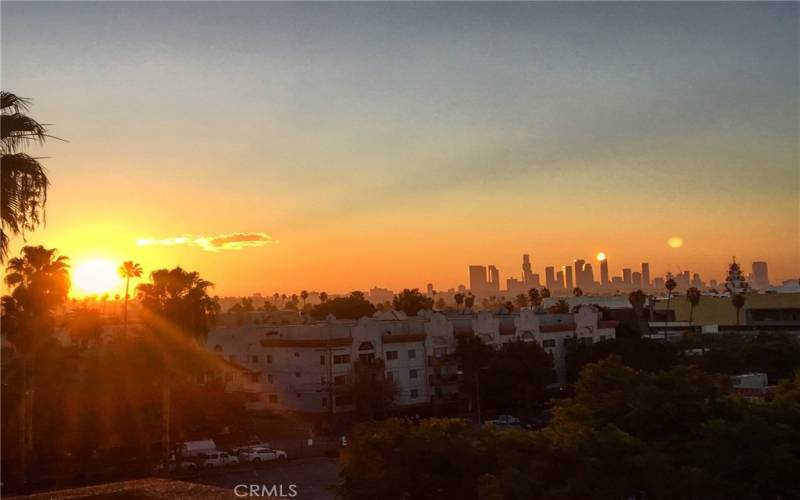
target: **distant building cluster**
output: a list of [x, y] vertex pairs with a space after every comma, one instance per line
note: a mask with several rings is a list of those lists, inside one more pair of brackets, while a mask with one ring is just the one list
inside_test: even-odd
[[[583, 259], [576, 259], [572, 265], [563, 266], [559, 269], [554, 266], [544, 266], [544, 282], [539, 273], [534, 273], [529, 253], [522, 256], [522, 272], [520, 278], [510, 277], [506, 279], [504, 290], [500, 285], [500, 272], [496, 266], [469, 265], [469, 292], [480, 298], [504, 292], [511, 296], [522, 293], [526, 293], [529, 289], [546, 287], [553, 295], [571, 295], [578, 287], [583, 293], [610, 294], [641, 289], [645, 291], [663, 291], [666, 279], [670, 277], [676, 281], [676, 291], [682, 291], [692, 286], [705, 291], [724, 286], [713, 279], [707, 283], [701, 278], [700, 274], [683, 271], [674, 275], [670, 274], [666, 277], [651, 277], [650, 263], [644, 262], [640, 263], [639, 269], [623, 268], [620, 275], [612, 276], [609, 271], [609, 259], [601, 252], [598, 256], [599, 274], [597, 278], [592, 264]], [[770, 286], [767, 263], [762, 261], [752, 262], [752, 271], [746, 279], [753, 290], [767, 290]]]

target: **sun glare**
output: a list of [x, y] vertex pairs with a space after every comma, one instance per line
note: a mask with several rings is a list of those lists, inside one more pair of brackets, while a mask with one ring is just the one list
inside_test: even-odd
[[84, 294], [101, 294], [109, 292], [118, 286], [121, 280], [117, 273], [115, 265], [111, 261], [100, 259], [95, 259], [82, 262], [75, 266], [73, 270], [72, 277], [73, 284], [77, 292]]
[[606, 260], [606, 256], [604, 252], [598, 252], [596, 256], [596, 258], [598, 261], [602, 261]]
[[683, 240], [679, 237], [673, 237], [668, 240], [668, 245], [672, 248], [679, 248], [683, 246]]

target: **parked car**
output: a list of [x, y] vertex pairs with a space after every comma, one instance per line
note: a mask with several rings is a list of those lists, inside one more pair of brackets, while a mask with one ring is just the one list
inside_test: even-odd
[[249, 449], [256, 448], [270, 448], [270, 443], [262, 441], [254, 440], [250, 440], [245, 444], [240, 446], [234, 447], [230, 450], [234, 455], [238, 455], [242, 451]]
[[227, 465], [238, 464], [239, 462], [238, 458], [226, 452], [218, 451], [219, 452], [205, 453], [198, 456], [197, 464], [201, 467], [207, 468], [224, 466]]
[[286, 459], [287, 455], [285, 451], [262, 447], [258, 448], [251, 448], [239, 451], [239, 462], [256, 462]]
[[496, 419], [487, 421], [487, 423], [492, 424], [496, 426], [516, 426], [520, 425], [520, 420], [517, 418], [510, 415], [499, 415]]
[[212, 453], [218, 450], [214, 440], [205, 440], [187, 441], [180, 444], [180, 456], [185, 458], [190, 457], [195, 457], [204, 453]]

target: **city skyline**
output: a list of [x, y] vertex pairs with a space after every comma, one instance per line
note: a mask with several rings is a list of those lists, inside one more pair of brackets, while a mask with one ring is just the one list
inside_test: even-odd
[[[611, 268], [633, 267], [646, 255], [655, 276], [687, 269], [720, 279], [732, 254], [744, 262], [767, 261], [775, 282], [800, 275], [800, 206], [797, 104], [799, 91], [797, 4], [457, 4], [81, 3], [11, 3], [3, 3], [2, 32], [4, 87], [32, 100], [35, 115], [58, 138], [31, 152], [42, 157], [50, 179], [46, 225], [27, 235], [27, 243], [57, 247], [76, 267], [97, 260], [103, 269], [133, 259], [148, 271], [178, 265], [198, 272], [217, 285], [216, 295], [241, 295], [260, 290], [316, 289], [340, 292], [379, 285], [397, 289], [435, 284], [442, 289], [463, 283], [468, 264], [481, 261], [517, 273], [519, 254], [529, 250], [540, 275], [543, 263], [559, 268], [583, 257], [599, 273], [595, 254], [607, 252]], [[9, 255], [16, 255], [24, 241], [15, 237]]]

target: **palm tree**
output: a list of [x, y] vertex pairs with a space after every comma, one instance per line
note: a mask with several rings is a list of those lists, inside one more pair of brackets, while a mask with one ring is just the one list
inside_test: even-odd
[[668, 298], [666, 314], [664, 336], [665, 341], [667, 340], [668, 332], [668, 327], [669, 315], [671, 308], [671, 301], [672, 291], [676, 288], [677, 284], [673, 277], [671, 273], [667, 273], [665, 283], [665, 287], [668, 292]]
[[529, 303], [528, 296], [524, 294], [518, 294], [515, 298], [516, 304], [519, 309], [522, 309], [528, 306]]
[[46, 127], [23, 113], [29, 109], [30, 101], [5, 91], [0, 91], [0, 111], [2, 118], [0, 125], [0, 197], [0, 262], [4, 261], [7, 255], [9, 240], [9, 232], [13, 235], [24, 234], [35, 229], [44, 218], [44, 209], [47, 199], [47, 192], [49, 181], [44, 168], [37, 159], [21, 152], [30, 142], [43, 143], [48, 136]]
[[542, 298], [539, 292], [536, 288], [531, 288], [528, 292], [529, 299], [531, 308], [537, 311], [542, 302]]
[[325, 303], [328, 301], [328, 294], [324, 291], [319, 293], [319, 298], [320, 302], [324, 304]]
[[466, 296], [464, 300], [465, 308], [471, 310], [474, 305], [475, 300], [475, 296], [470, 293]]
[[200, 349], [192, 350], [206, 338], [209, 328], [219, 310], [219, 303], [208, 295], [208, 289], [213, 287], [213, 283], [202, 279], [198, 272], [188, 272], [179, 267], [170, 270], [164, 269], [153, 271], [150, 275], [151, 283], [142, 283], [137, 286], [145, 319], [150, 331], [156, 335], [153, 340], [162, 352], [154, 368], [161, 378], [162, 390], [162, 440], [164, 463], [168, 465], [170, 450], [171, 386], [177, 370], [187, 370], [191, 362], [201, 357], [198, 353]]
[[307, 290], [302, 290], [300, 294], [301, 299], [302, 297], [303, 305], [303, 310], [305, 310], [306, 303], [307, 297], [308, 299], [309, 294]]
[[733, 295], [731, 299], [731, 303], [736, 310], [736, 321], [737, 333], [740, 325], [740, 312], [745, 304], [745, 295], [742, 293], [738, 293]]
[[575, 287], [573, 290], [573, 295], [577, 297], [583, 296], [583, 290], [579, 287]]
[[544, 298], [548, 298], [551, 296], [551, 292], [550, 291], [547, 287], [543, 287], [540, 292], [541, 297], [544, 299]]
[[465, 296], [465, 295], [459, 292], [454, 295], [454, 300], [457, 306], [457, 308], [460, 312], [462, 309], [461, 307], [464, 302]]
[[642, 326], [642, 320], [644, 313], [644, 307], [647, 301], [647, 295], [641, 290], [637, 290], [630, 293], [628, 298], [637, 319], [637, 328], [640, 332], [640, 336], [646, 333], [646, 329]]
[[35, 359], [45, 350], [41, 347], [47, 340], [51, 339], [55, 324], [55, 312], [66, 300], [70, 285], [68, 257], [58, 255], [57, 249], [47, 249], [41, 246], [24, 246], [21, 251], [21, 256], [10, 259], [6, 269], [5, 284], [11, 291], [10, 295], [2, 296], [2, 334], [15, 348], [20, 369], [23, 399], [20, 405], [20, 464], [24, 482], [28, 477], [28, 466], [33, 448], [34, 433], [32, 411], [34, 407], [34, 383], [33, 369], [39, 365]]
[[701, 297], [701, 293], [699, 289], [695, 287], [690, 287], [686, 292], [686, 297], [690, 304], [690, 313], [689, 320], [690, 326], [693, 325], [693, 314], [695, 307], [699, 304]]
[[118, 269], [118, 274], [126, 280], [124, 302], [123, 336], [127, 336], [128, 314], [129, 286], [131, 278], [141, 278], [143, 271], [141, 265], [132, 261], [125, 261]]

